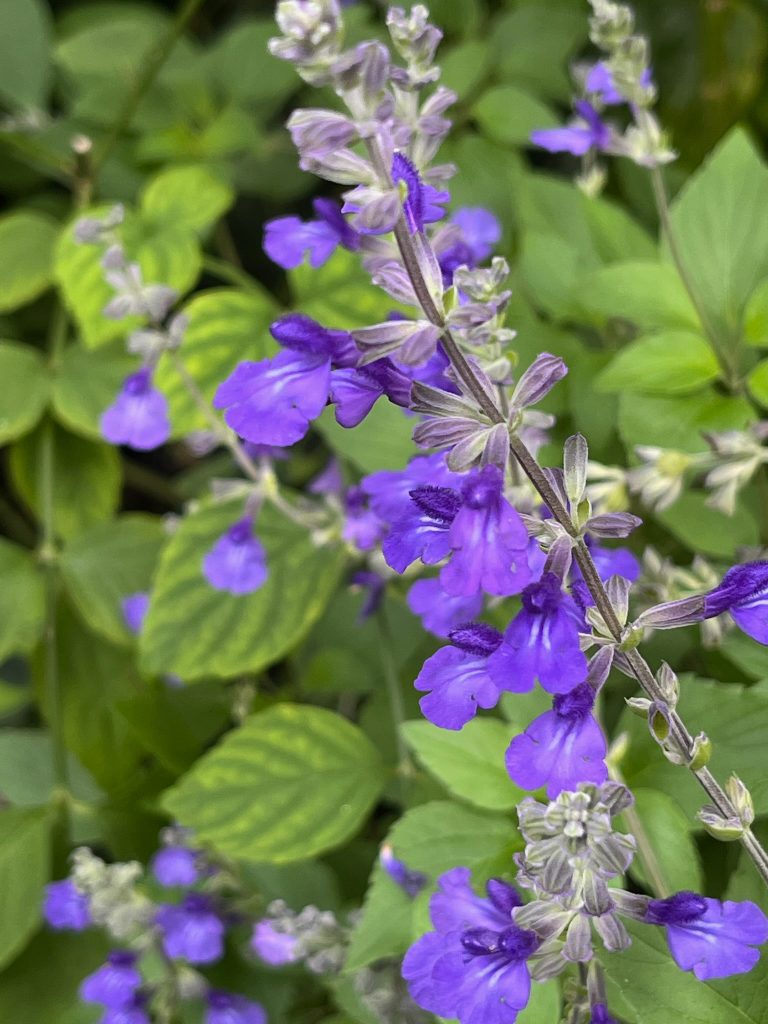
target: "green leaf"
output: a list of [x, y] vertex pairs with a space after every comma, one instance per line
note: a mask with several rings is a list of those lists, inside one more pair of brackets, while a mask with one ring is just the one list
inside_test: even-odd
[[581, 11], [569, 0], [548, 0], [546, 6], [536, 3], [517, 4], [514, 9], [495, 20], [486, 41], [500, 77], [527, 85], [540, 94], [569, 101], [572, 87], [569, 77], [564, 70], [586, 39], [586, 23]]
[[[702, 891], [704, 884], [702, 868], [697, 847], [690, 833], [690, 822], [677, 803], [667, 794], [654, 790], [639, 788], [632, 790], [635, 798], [634, 812], [639, 819], [660, 875], [663, 891], [656, 894], [665, 896], [683, 890]], [[654, 871], [649, 869], [645, 845], [638, 842], [638, 850], [629, 872], [642, 884], [651, 886], [651, 892], [657, 879]], [[626, 831], [633, 832], [632, 821], [625, 815]]]
[[694, 307], [673, 268], [659, 262], [634, 260], [602, 267], [581, 280], [577, 304], [579, 309], [601, 319], [619, 318], [631, 322], [644, 332], [665, 329], [698, 330], [699, 322]]
[[[103, 309], [116, 293], [105, 279], [101, 265], [102, 247], [98, 245], [79, 244], [74, 239], [74, 221], [64, 227], [56, 249], [54, 272], [65, 302], [77, 324], [83, 343], [92, 348], [126, 335], [142, 322], [138, 317], [129, 317], [119, 321], [110, 320], [103, 316]], [[202, 256], [199, 242], [194, 231], [182, 225], [156, 224], [127, 209], [120, 234], [129, 258], [140, 265], [145, 283], [169, 285], [182, 295], [195, 283], [200, 273]], [[102, 217], [111, 207], [106, 204], [83, 212], [89, 216]]]
[[13, 310], [35, 299], [47, 289], [53, 278], [53, 254], [59, 228], [52, 219], [41, 213], [29, 210], [17, 210], [0, 218], [0, 313]]
[[[84, 627], [66, 602], [61, 602], [57, 618], [55, 651], [57, 662], [58, 684], [65, 697], [63, 704], [63, 729], [66, 745], [101, 787], [117, 798], [137, 793], [152, 779], [153, 766], [148, 764], [145, 751], [137, 741], [117, 708], [119, 702], [141, 693], [144, 685], [136, 674], [132, 652], [112, 645]], [[50, 719], [51, 701], [45, 664], [45, 651], [39, 647], [32, 662], [33, 678], [43, 712]]]
[[163, 805], [179, 822], [194, 829], [202, 840], [211, 842], [221, 852], [236, 859], [282, 863], [305, 859], [342, 844], [359, 829], [384, 785], [385, 777], [380, 755], [358, 728], [335, 713], [315, 707], [282, 704], [251, 717], [202, 759], [164, 796]]
[[[53, 744], [50, 734], [40, 729], [18, 729], [5, 727], [0, 733], [0, 790], [8, 801], [15, 805], [30, 807], [38, 807], [49, 800], [57, 784], [54, 768]], [[69, 779], [69, 789], [79, 800], [95, 802], [102, 796], [93, 779], [70, 753], [68, 757]]]
[[476, 883], [499, 869], [498, 864], [523, 847], [520, 836], [511, 820], [504, 816], [481, 812], [450, 801], [434, 801], [408, 810], [389, 832], [388, 841], [395, 855], [412, 869], [424, 872], [434, 881], [444, 872], [460, 865], [477, 871]]
[[703, 452], [707, 447], [702, 432], [735, 429], [743, 429], [756, 419], [754, 411], [747, 399], [722, 395], [709, 390], [690, 396], [653, 396], [628, 393], [620, 395], [618, 423], [619, 434], [629, 451], [639, 444], [653, 445], [690, 452]]
[[143, 667], [150, 674], [175, 673], [188, 682], [209, 676], [231, 677], [247, 671], [256, 672], [277, 660], [299, 643], [325, 607], [336, 585], [345, 558], [340, 548], [315, 548], [307, 533], [270, 507], [265, 507], [258, 518], [257, 533], [267, 552], [268, 581], [254, 593], [240, 597], [212, 589], [202, 574], [202, 559], [225, 530], [242, 514], [242, 504], [229, 502], [210, 506], [186, 517], [165, 548], [159, 566], [148, 617], [140, 639]]
[[768, 347], [768, 279], [759, 284], [749, 298], [744, 315], [743, 335], [746, 342], [751, 345], [759, 347]]
[[47, 372], [43, 359], [37, 351], [29, 346], [4, 341], [0, 343], [0, 380], [4, 381], [0, 395], [0, 445], [23, 435], [33, 428], [40, 418], [47, 402], [49, 386]]
[[146, 221], [172, 228], [183, 227], [202, 234], [209, 228], [227, 211], [234, 201], [234, 194], [230, 187], [204, 167], [196, 166], [166, 168], [150, 180], [141, 196], [141, 214]]
[[41, 0], [4, 0], [3, 7], [4, 30], [0, 36], [0, 96], [9, 105], [16, 108], [42, 108], [45, 104], [51, 77], [50, 56], [51, 16], [48, 4]]
[[89, 441], [50, 424], [45, 424], [13, 445], [10, 454], [10, 466], [13, 483], [20, 496], [39, 519], [42, 513], [41, 474], [45, 431], [52, 430], [53, 502], [54, 521], [56, 533], [65, 538], [71, 538], [93, 524], [110, 518], [118, 506], [121, 483], [121, 468], [118, 451], [108, 444]]
[[[768, 779], [764, 770], [765, 735], [768, 728], [768, 687], [764, 684], [747, 688], [731, 683], [718, 683], [688, 675], [680, 676], [681, 692], [679, 711], [692, 733], [705, 732], [712, 740], [713, 750], [710, 766], [716, 777], [724, 778], [733, 771], [743, 780], [753, 795], [758, 815], [768, 812]], [[669, 794], [682, 808], [693, 827], [695, 815], [704, 801], [703, 793], [690, 772], [668, 763], [651, 737], [645, 722], [627, 710], [622, 714], [618, 731], [627, 731], [631, 744], [622, 765], [622, 772], [630, 788], [649, 788]]]
[[701, 492], [688, 491], [682, 494], [671, 507], [654, 513], [655, 517], [676, 537], [691, 550], [706, 555], [720, 556], [735, 561], [738, 549], [759, 544], [759, 527], [753, 512], [743, 503], [738, 504], [733, 515], [729, 516], [706, 505], [707, 495]]
[[339, 248], [323, 267], [313, 268], [305, 264], [288, 273], [297, 310], [310, 316], [326, 327], [337, 329], [351, 329], [384, 320], [396, 304], [387, 294], [373, 285], [368, 274], [362, 267], [358, 255]]
[[[273, 57], [267, 51], [267, 42], [275, 33], [274, 21], [270, 18], [250, 18], [241, 21], [224, 32], [207, 52], [208, 70], [219, 89], [232, 100], [245, 104], [255, 103], [272, 104], [297, 88], [298, 84], [294, 69], [288, 62]], [[260, 55], [258, 60], [253, 60], [254, 54]]]
[[83, 978], [102, 964], [110, 947], [102, 932], [90, 930], [81, 934], [70, 932], [61, 934], [41, 931], [24, 952], [3, 974], [0, 986], [0, 1019], [20, 1024], [92, 1024], [93, 1016], [82, 1016], [83, 1006], [78, 997], [78, 990]]
[[672, 225], [682, 252], [687, 274], [714, 330], [726, 340], [735, 343], [739, 338], [744, 307], [756, 284], [768, 275], [768, 171], [745, 131], [734, 129], [715, 149], [679, 192], [672, 206]]
[[402, 957], [412, 941], [413, 923], [413, 904], [411, 899], [377, 863], [373, 871], [362, 909], [362, 914], [353, 931], [345, 965], [345, 971], [355, 971], [378, 960], [394, 956]]
[[50, 857], [49, 848], [51, 824], [47, 808], [34, 809], [7, 807], [0, 812], [0, 890], [3, 894], [3, 912], [0, 918], [0, 968], [4, 967], [22, 950], [40, 922], [43, 889], [50, 877]]
[[504, 766], [504, 756], [511, 739], [509, 726], [495, 718], [473, 719], [459, 731], [441, 729], [424, 720], [403, 723], [402, 734], [420, 762], [453, 794], [481, 808], [491, 810], [507, 810], [516, 806], [524, 796], [523, 792], [511, 782]]
[[[207, 400], [211, 401], [218, 386], [234, 369], [240, 360], [259, 360], [272, 356], [277, 349], [267, 329], [276, 312], [276, 307], [267, 293], [260, 295], [226, 288], [200, 292], [182, 309], [189, 321], [180, 355], [187, 370], [193, 377]], [[170, 359], [160, 361], [155, 377], [156, 384], [168, 397], [174, 436], [181, 436], [209, 425], [193, 400]]]
[[760, 362], [750, 373], [747, 379], [747, 385], [750, 393], [763, 407], [768, 407], [768, 358]]
[[530, 134], [536, 129], [558, 127], [559, 121], [549, 106], [521, 88], [511, 85], [497, 85], [485, 92], [472, 108], [472, 114], [483, 132], [492, 140], [507, 144], [527, 146], [530, 142]]
[[130, 634], [125, 624], [122, 609], [122, 600], [133, 593], [149, 590], [151, 580], [164, 539], [160, 520], [146, 515], [128, 514], [107, 523], [99, 523], [82, 532], [65, 548], [60, 564], [62, 575], [69, 594], [80, 615], [90, 628], [110, 640], [120, 643], [129, 639]]
[[137, 369], [137, 358], [126, 353], [124, 343], [120, 342], [110, 347], [103, 347], [95, 352], [77, 344], [69, 346], [58, 359], [54, 369], [52, 387], [52, 403], [57, 419], [74, 432], [91, 439], [101, 439], [99, 424], [103, 413], [116, 397], [126, 376]]
[[327, 408], [313, 425], [319, 430], [330, 447], [343, 459], [350, 460], [362, 473], [369, 473], [384, 469], [401, 469], [417, 451], [412, 438], [414, 420], [406, 415], [403, 410], [385, 399], [380, 399], [362, 423], [353, 429], [344, 428], [336, 422], [333, 408]]
[[481, 40], [469, 40], [441, 50], [441, 83], [454, 91], [462, 98], [466, 98], [487, 77], [488, 69], [485, 63], [486, 47]]
[[706, 384], [716, 379], [719, 374], [718, 362], [708, 343], [700, 335], [687, 331], [668, 330], [638, 339], [623, 348], [597, 378], [594, 385], [598, 391], [619, 392], [636, 392], [665, 395], [685, 394], [699, 390]]
[[26, 652], [34, 646], [42, 631], [44, 615], [44, 590], [42, 580], [33, 554], [0, 537], [0, 577], [2, 584], [0, 591], [0, 663], [12, 654]]
[[517, 1015], [515, 1024], [558, 1024], [561, 1020], [561, 1003], [560, 986], [556, 979], [545, 983], [533, 982], [530, 999], [526, 1007]]
[[601, 955], [601, 961], [606, 971], [608, 982], [608, 1003], [612, 1013], [633, 1024], [667, 1024], [674, 1019], [696, 1024], [765, 1024], [768, 1007], [768, 972], [765, 958], [748, 974], [722, 980], [702, 982], [676, 966], [666, 948], [664, 929], [627, 921], [627, 925], [632, 938], [632, 946], [623, 952]]

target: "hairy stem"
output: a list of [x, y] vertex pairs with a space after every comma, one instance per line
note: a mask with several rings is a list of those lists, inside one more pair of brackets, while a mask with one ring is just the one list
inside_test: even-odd
[[[519, 436], [510, 434], [510, 450], [524, 472], [549, 508], [554, 518], [574, 540], [574, 557], [592, 597], [614, 641], [620, 645], [624, 639], [624, 630], [612, 604], [584, 539], [578, 533], [567, 510], [554, 490], [542, 468]], [[395, 230], [395, 237], [407, 272], [425, 315], [433, 323], [443, 328], [442, 345], [454, 369], [491, 422], [498, 423], [506, 422], [502, 412], [484, 390], [473, 369], [445, 324], [430, 295], [421, 271], [412, 238], [402, 216]], [[637, 649], [625, 651], [626, 661], [640, 686], [652, 701], [663, 701], [663, 695], [650, 667]], [[739, 817], [722, 786], [705, 766], [693, 773], [715, 807], [726, 817]], [[768, 855], [750, 830], [746, 829], [740, 840], [764, 881], [768, 886]], [[675, 744], [687, 760], [692, 756], [694, 738], [676, 711], [670, 714], [670, 733]]]

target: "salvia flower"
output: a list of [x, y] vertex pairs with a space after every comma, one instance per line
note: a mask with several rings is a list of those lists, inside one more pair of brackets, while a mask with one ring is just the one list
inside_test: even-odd
[[43, 915], [47, 923], [56, 930], [64, 930], [81, 931], [89, 927], [92, 923], [87, 895], [79, 890], [69, 878], [46, 885], [43, 907]]
[[150, 866], [153, 875], [161, 885], [168, 887], [182, 886], [187, 887], [194, 885], [200, 878], [199, 856], [195, 851], [183, 846], [169, 845], [156, 852]]
[[253, 532], [253, 516], [247, 515], [230, 526], [227, 530], [216, 542], [203, 559], [203, 572], [206, 579], [213, 588], [235, 595], [242, 595], [254, 592], [263, 585], [268, 575], [265, 549]]
[[275, 900], [268, 906], [268, 916], [256, 924], [251, 942], [252, 948], [265, 961], [275, 966], [290, 962], [302, 961], [310, 972], [320, 975], [337, 974], [344, 962], [349, 933], [347, 928], [329, 911], [324, 911], [310, 904], [297, 913], [281, 900]]
[[411, 503], [402, 516], [393, 522], [382, 546], [384, 557], [390, 567], [401, 574], [413, 562], [420, 558], [424, 564], [433, 565], [441, 561], [449, 554], [451, 547], [449, 530], [462, 504], [461, 495], [452, 488], [429, 485], [415, 487], [410, 493]]
[[126, 377], [116, 399], [102, 414], [100, 425], [101, 435], [109, 442], [116, 445], [123, 445], [138, 450], [151, 450], [163, 444], [169, 439], [171, 431], [167, 398], [152, 385], [152, 372], [149, 367], [145, 367]]
[[562, 128], [534, 130], [531, 134], [531, 140], [534, 144], [551, 152], [568, 152], [574, 155], [583, 156], [591, 150], [606, 151], [610, 146], [612, 139], [612, 132], [609, 126], [605, 124], [596, 109], [587, 100], [579, 100], [574, 105], [578, 118], [570, 125]]
[[617, 1024], [616, 1020], [609, 1014], [607, 1006], [601, 1003], [592, 1006], [589, 1024]]
[[768, 644], [768, 562], [758, 561], [735, 566], [726, 573], [720, 584], [706, 595], [704, 605], [704, 618], [710, 618], [728, 611], [735, 622], [747, 635], [762, 644]]
[[267, 1024], [267, 1014], [262, 1006], [241, 996], [214, 989], [210, 989], [206, 997], [207, 1006], [205, 1018], [205, 1024]]
[[527, 557], [528, 534], [521, 518], [503, 495], [503, 473], [495, 466], [487, 465], [466, 480], [461, 489], [461, 506], [451, 524], [449, 536], [452, 553], [450, 561], [441, 571], [441, 584], [449, 594], [468, 596], [484, 591], [489, 594], [504, 596], [519, 593], [531, 578]]
[[150, 596], [148, 592], [137, 592], [128, 596], [122, 600], [121, 605], [122, 612], [125, 623], [130, 632], [136, 635], [140, 633], [147, 613], [149, 608]]
[[470, 251], [471, 259], [474, 264], [479, 264], [488, 258], [501, 237], [501, 224], [491, 211], [481, 207], [458, 208], [451, 216], [450, 220], [460, 228], [463, 241]]
[[125, 950], [115, 950], [109, 954], [106, 963], [84, 979], [79, 990], [81, 998], [86, 1002], [96, 1003], [109, 1008], [118, 1009], [129, 1006], [142, 983], [142, 977], [136, 965], [137, 957], [135, 953]]
[[693, 972], [698, 979], [703, 981], [749, 972], [759, 960], [760, 952], [755, 947], [768, 941], [768, 918], [754, 902], [720, 901], [685, 891], [664, 899], [650, 901], [645, 917], [646, 922], [665, 926], [672, 956], [681, 969]]
[[427, 876], [421, 872], [411, 869], [402, 861], [395, 857], [392, 847], [388, 844], [384, 844], [380, 850], [379, 861], [382, 867], [398, 886], [409, 896], [413, 898], [423, 889], [427, 882]]
[[360, 484], [369, 496], [371, 506], [382, 521], [391, 524], [408, 512], [412, 504], [411, 491], [423, 485], [429, 485], [456, 489], [463, 478], [448, 469], [444, 455], [436, 453], [431, 455], [413, 457], [405, 469], [399, 470], [381, 470], [364, 477]]
[[445, 592], [437, 578], [418, 580], [411, 586], [407, 596], [407, 605], [413, 613], [420, 616], [424, 628], [438, 637], [447, 637], [451, 631], [462, 623], [476, 619], [481, 613], [483, 606], [483, 594], [474, 594], [469, 597], [450, 595]]
[[156, 921], [161, 933], [163, 948], [169, 957], [186, 960], [192, 964], [207, 964], [217, 962], [223, 954], [225, 926], [209, 897], [200, 893], [189, 893], [179, 905], [162, 905], [156, 914]]
[[592, 714], [595, 696], [589, 683], [582, 683], [569, 692], [555, 696], [552, 709], [535, 719], [522, 734], [514, 738], [506, 753], [506, 766], [511, 779], [522, 788], [531, 791], [546, 786], [547, 795], [551, 800], [564, 790], [573, 790], [582, 782], [603, 783], [608, 777], [606, 763], [607, 743], [602, 731]]
[[414, 683], [415, 689], [428, 694], [420, 699], [420, 708], [427, 719], [437, 726], [458, 731], [476, 714], [478, 708], [487, 709], [496, 706], [501, 690], [488, 671], [489, 658], [501, 643], [501, 634], [490, 626], [480, 623], [469, 623], [452, 631], [449, 635], [452, 645], [440, 649], [426, 661]]
[[141, 993], [136, 993], [128, 1004], [120, 1007], [107, 1008], [100, 1019], [98, 1024], [152, 1024], [146, 1008], [147, 1000]]
[[544, 689], [551, 693], [565, 694], [587, 678], [587, 660], [580, 648], [579, 633], [584, 627], [583, 615], [571, 596], [564, 592], [560, 578], [555, 573], [545, 572], [539, 581], [528, 585], [522, 592], [523, 607], [507, 628], [503, 643], [489, 662], [489, 672], [499, 686], [514, 692], [526, 692], [532, 689], [537, 678]]
[[450, 197], [447, 192], [438, 190], [422, 181], [416, 168], [403, 153], [398, 152], [393, 155], [392, 168], [392, 177], [395, 184], [402, 183], [405, 188], [406, 195], [403, 204], [403, 211], [409, 231], [413, 234], [423, 231], [426, 224], [441, 220], [444, 215], [441, 205], [447, 203]]
[[313, 201], [316, 219], [305, 222], [294, 216], [278, 218], [265, 223], [264, 250], [273, 262], [286, 269], [292, 269], [301, 265], [308, 254], [310, 266], [317, 268], [323, 265], [340, 245], [349, 250], [359, 249], [359, 234], [346, 221], [337, 203], [327, 198], [318, 198]]
[[268, 919], [264, 919], [256, 923], [251, 940], [251, 947], [261, 960], [272, 966], [281, 966], [294, 962], [300, 958], [300, 954], [298, 950], [298, 939], [296, 935], [278, 931], [273, 922]]
[[470, 887], [470, 870], [459, 866], [439, 878], [437, 893], [430, 900], [430, 914], [434, 930], [423, 936], [409, 949], [403, 962], [403, 974], [412, 997], [419, 1006], [442, 1017], [457, 1018], [460, 1024], [513, 1024], [518, 1013], [529, 1001], [531, 982], [526, 960], [539, 947], [539, 938], [532, 932], [518, 927], [513, 923], [512, 912], [522, 901], [511, 886], [496, 878], [488, 883], [487, 898], [478, 897]]

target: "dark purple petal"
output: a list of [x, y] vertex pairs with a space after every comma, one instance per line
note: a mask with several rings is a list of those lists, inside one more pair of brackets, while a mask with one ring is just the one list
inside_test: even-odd
[[216, 409], [225, 409], [226, 423], [242, 437], [253, 443], [290, 446], [304, 437], [312, 420], [320, 414], [328, 398], [330, 383], [330, 359], [326, 356], [305, 354], [289, 350], [280, 353], [271, 359], [258, 362], [242, 361], [217, 390], [213, 403]]
[[461, 506], [461, 497], [456, 491], [450, 488], [428, 485], [423, 485], [410, 490], [410, 496], [419, 511], [434, 521], [447, 527], [452, 524]]
[[486, 658], [470, 655], [454, 647], [446, 647], [439, 650], [426, 661], [414, 684], [416, 690], [428, 693], [418, 702], [425, 717], [434, 724], [446, 729], [459, 730], [475, 715], [478, 708], [492, 708], [499, 700], [499, 689], [488, 674]]
[[386, 843], [380, 851], [379, 860], [382, 867], [393, 880], [400, 887], [413, 899], [425, 886], [427, 882], [427, 877], [424, 873], [410, 869], [404, 862], [396, 858], [391, 847]]
[[193, 892], [179, 905], [162, 905], [156, 914], [156, 922], [160, 929], [163, 947], [167, 955], [174, 959], [183, 959], [192, 964], [209, 964], [219, 960], [223, 954], [225, 925], [213, 908], [213, 904], [207, 896]]
[[334, 228], [323, 220], [305, 222], [294, 215], [271, 220], [265, 224], [264, 230], [263, 247], [268, 257], [275, 263], [285, 269], [292, 269], [300, 266], [308, 254], [310, 266], [317, 268], [321, 266], [328, 260], [340, 243], [340, 235]]
[[102, 436], [112, 444], [123, 445], [138, 450], [151, 450], [167, 442], [171, 431], [167, 400], [163, 394], [152, 386], [152, 373], [146, 368], [126, 377], [121, 390], [112, 405], [107, 408], [101, 417], [100, 428]]
[[345, 428], [353, 428], [365, 419], [375, 403], [384, 393], [383, 389], [375, 378], [359, 369], [351, 368], [333, 369], [330, 378], [330, 401], [335, 407], [335, 416], [338, 423]]
[[764, 644], [768, 643], [768, 562], [760, 561], [735, 566], [726, 573], [720, 584], [705, 596], [704, 617], [712, 617], [729, 611], [740, 628], [755, 640]]
[[483, 898], [474, 891], [471, 885], [471, 871], [465, 867], [457, 867], [446, 872], [439, 878], [437, 890], [430, 900], [430, 916], [433, 924], [438, 932], [447, 933], [466, 929], [471, 927], [491, 929], [499, 932], [511, 924], [507, 906], [500, 907], [497, 902]]
[[206, 999], [208, 1004], [205, 1019], [205, 1024], [267, 1024], [267, 1015], [262, 1006], [241, 996], [217, 990], [211, 989], [207, 994]]
[[409, 949], [404, 958], [402, 968], [402, 974], [408, 986], [409, 993], [416, 1004], [427, 1011], [447, 1018], [455, 1015], [455, 992], [451, 986], [435, 981], [434, 973], [436, 964], [456, 949], [456, 940], [439, 933], [431, 932], [424, 935]]
[[488, 658], [498, 648], [502, 642], [502, 634], [491, 626], [483, 623], [468, 622], [451, 631], [448, 637], [454, 646], [467, 653]]
[[134, 996], [143, 979], [136, 965], [136, 954], [123, 950], [116, 950], [109, 954], [107, 963], [85, 978], [80, 986], [79, 993], [82, 1001], [100, 1004], [106, 1007], [117, 1009], [128, 1006], [133, 1002]]
[[519, 893], [513, 886], [502, 880], [497, 878], [491, 878], [486, 885], [486, 890], [489, 898], [495, 907], [503, 914], [511, 918], [513, 909], [522, 905], [523, 901]]
[[313, 207], [318, 218], [323, 221], [336, 232], [342, 245], [348, 250], [355, 251], [360, 248], [360, 236], [346, 220], [342, 213], [340, 203], [335, 200], [323, 197], [313, 199]]
[[382, 550], [386, 563], [398, 573], [404, 572], [407, 567], [419, 558], [426, 565], [435, 564], [443, 560], [450, 552], [449, 533], [449, 525], [435, 519], [421, 511], [413, 501], [410, 508], [392, 524], [383, 542]]
[[325, 328], [311, 318], [301, 313], [289, 313], [273, 322], [270, 327], [270, 333], [284, 347], [309, 355], [330, 357], [335, 363], [343, 365], [355, 365], [360, 355], [349, 332]]

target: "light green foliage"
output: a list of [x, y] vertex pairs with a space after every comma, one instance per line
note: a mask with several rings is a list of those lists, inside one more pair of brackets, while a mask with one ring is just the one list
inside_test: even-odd
[[[690, 821], [672, 798], [663, 792], [642, 788], [636, 788], [632, 791], [635, 798], [634, 811], [641, 825], [645, 839], [639, 844], [635, 858], [630, 869], [632, 875], [656, 895], [665, 895], [684, 890], [701, 892], [704, 883], [701, 863], [696, 845], [690, 833]], [[648, 856], [653, 858], [655, 867], [649, 875]], [[629, 832], [634, 831], [629, 818], [625, 816], [625, 823]], [[657, 890], [657, 885], [664, 887]]]
[[4, 0], [3, 11], [4, 30], [0, 37], [0, 96], [13, 110], [23, 110], [42, 107], [46, 100], [51, 78], [51, 19], [49, 7], [43, 0]]
[[67, 347], [56, 362], [53, 368], [51, 400], [57, 420], [69, 429], [89, 439], [100, 439], [99, 421], [103, 413], [116, 397], [126, 376], [138, 368], [137, 359], [127, 353], [122, 343], [116, 342], [93, 351], [76, 344]]
[[49, 384], [46, 370], [42, 359], [33, 348], [3, 340], [0, 344], [0, 379], [4, 382], [0, 394], [0, 442], [4, 443], [22, 436], [38, 422], [47, 401]]
[[[275, 302], [266, 294], [245, 292], [232, 289], [215, 289], [197, 294], [181, 311], [189, 320], [180, 358], [207, 400], [211, 401], [219, 383], [227, 377], [241, 360], [259, 360], [273, 355], [278, 348], [267, 331], [276, 314]], [[156, 377], [156, 384], [168, 397], [174, 434], [181, 435], [210, 426], [186, 388], [171, 357], [161, 360]]]
[[[202, 575], [202, 559], [220, 536], [241, 514], [241, 503], [228, 503], [205, 507], [186, 518], [166, 546], [159, 564], [149, 613], [141, 639], [142, 664], [148, 673], [173, 672], [189, 682], [212, 676], [230, 677], [243, 672], [257, 672], [291, 650], [303, 637], [324, 608], [338, 580], [344, 559], [339, 547], [314, 547], [306, 532], [267, 506], [259, 517], [258, 534], [265, 548], [269, 575], [264, 586], [247, 596], [237, 596], [214, 590]], [[187, 624], [183, 633], [177, 628], [180, 618]]]
[[50, 285], [52, 278], [53, 251], [57, 236], [57, 225], [48, 217], [33, 210], [20, 210], [0, 218], [0, 311], [5, 312], [26, 304], [39, 296]]
[[307, 263], [288, 273], [294, 299], [294, 305], [297, 310], [310, 316], [325, 326], [349, 330], [386, 319], [387, 314], [398, 305], [383, 292], [370, 286], [370, 278], [361, 266], [359, 258], [343, 249], [338, 249], [323, 267], [314, 270]]
[[557, 118], [549, 107], [517, 86], [509, 85], [499, 85], [485, 92], [473, 107], [473, 114], [482, 130], [491, 140], [507, 144], [524, 145], [528, 143], [531, 133], [534, 129], [555, 127], [558, 123]]
[[335, 714], [324, 709], [283, 704], [252, 717], [197, 763], [194, 769], [164, 796], [165, 807], [175, 818], [233, 858], [257, 862], [284, 863], [309, 857], [341, 844], [358, 830], [385, 782], [380, 756], [359, 729]]
[[412, 439], [414, 420], [398, 407], [381, 398], [362, 423], [354, 429], [347, 429], [337, 423], [332, 409], [326, 409], [317, 422], [317, 426], [331, 448], [343, 458], [350, 461], [358, 471], [369, 473], [382, 470], [401, 469], [407, 460], [416, 453]]
[[510, 780], [504, 766], [504, 755], [510, 741], [509, 726], [495, 719], [483, 718], [470, 721], [459, 732], [441, 729], [426, 721], [407, 721], [402, 728], [403, 735], [421, 763], [454, 795], [480, 808], [492, 810], [504, 810], [514, 808], [524, 795]]
[[683, 544], [690, 549], [709, 556], [720, 556], [735, 561], [739, 548], [755, 545], [759, 542], [759, 525], [753, 511], [740, 503], [732, 516], [727, 516], [722, 512], [707, 506], [705, 493], [691, 491], [684, 494], [671, 506], [656, 514], [656, 518]]
[[[51, 735], [39, 729], [26, 729], [6, 728], [0, 734], [0, 787], [6, 799], [18, 807], [39, 807], [48, 802], [56, 786], [56, 781], [53, 767]], [[102, 795], [93, 780], [70, 753], [68, 763], [71, 791], [80, 800], [97, 802]]]
[[0, 922], [0, 967], [6, 966], [25, 945], [37, 927], [40, 917], [40, 903], [44, 886], [49, 878], [49, 846], [51, 819], [48, 809], [6, 808], [0, 816], [0, 888], [3, 893], [3, 913]]
[[674, 395], [698, 391], [706, 384], [717, 379], [719, 372], [717, 360], [711, 348], [700, 335], [683, 331], [666, 331], [638, 339], [622, 349], [595, 381], [597, 389], [612, 392], [639, 392], [649, 394]]
[[44, 601], [42, 580], [31, 553], [0, 537], [0, 576], [2, 583], [0, 590], [0, 660], [12, 654], [28, 651], [36, 642], [41, 634], [43, 625]]

